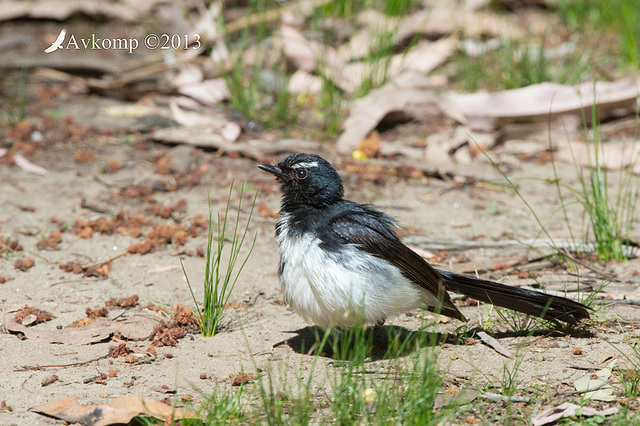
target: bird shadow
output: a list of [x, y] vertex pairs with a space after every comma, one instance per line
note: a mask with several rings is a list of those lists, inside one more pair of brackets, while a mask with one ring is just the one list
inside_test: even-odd
[[420, 348], [440, 346], [444, 343], [463, 344], [466, 337], [462, 334], [442, 333], [423, 330], [410, 330], [400, 326], [387, 325], [380, 327], [371, 327], [367, 329], [351, 330], [347, 332], [326, 332], [317, 327], [309, 326], [290, 332], [293, 336], [276, 345], [287, 345], [296, 353], [310, 355], [318, 355], [339, 360], [366, 359], [375, 360], [399, 358], [415, 351]]
[[[391, 325], [387, 325], [380, 327], [373, 327], [346, 332], [326, 332], [316, 326], [309, 326], [289, 332], [294, 335], [274, 346], [287, 345], [296, 353], [310, 355], [318, 355], [339, 360], [368, 359], [372, 360], [393, 359], [407, 355], [425, 347], [433, 347], [440, 346], [446, 343], [458, 345], [464, 345], [479, 331], [484, 331], [480, 328], [464, 329], [458, 332], [447, 333], [428, 331], [423, 329], [411, 330], [401, 326]], [[533, 330], [529, 336], [560, 336], [568, 333], [548, 330]], [[521, 336], [515, 332], [505, 332], [491, 333], [494, 338], [501, 339]], [[590, 337], [593, 333], [583, 330], [573, 330], [572, 337]]]

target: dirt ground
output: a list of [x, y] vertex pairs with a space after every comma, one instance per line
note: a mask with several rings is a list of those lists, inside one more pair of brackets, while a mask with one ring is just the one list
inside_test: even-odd
[[[297, 380], [298, 367], [312, 364], [313, 358], [303, 350], [314, 345], [314, 330], [283, 303], [277, 276], [278, 254], [273, 234], [280, 198], [274, 179], [256, 168], [258, 161], [180, 145], [170, 146], [146, 140], [144, 133], [161, 125], [161, 118], [113, 116], [105, 112], [108, 108], [131, 104], [95, 95], [72, 95], [67, 87], [27, 84], [30, 119], [3, 131], [0, 146], [47, 170], [46, 176], [25, 171], [6, 156], [0, 159], [0, 301], [2, 325], [0, 347], [0, 424], [60, 424], [29, 409], [61, 397], [78, 397], [82, 404], [104, 404], [120, 396], [137, 395], [180, 405], [197, 404], [215, 390], [234, 392], [237, 374], [276, 367], [291, 381]], [[580, 266], [570, 270], [539, 259], [541, 253], [525, 249], [484, 247], [483, 242], [545, 238], [532, 213], [480, 155], [470, 167], [479, 167], [496, 177], [491, 182], [418, 176], [406, 177], [392, 167], [380, 169], [336, 155], [332, 141], [327, 141], [321, 153], [342, 174], [348, 199], [373, 204], [400, 220], [405, 241], [425, 250], [424, 237], [452, 243], [459, 248], [430, 250], [441, 267], [520, 285], [533, 283], [528, 270], [549, 290], [568, 291], [569, 296], [583, 298], [609, 277], [612, 281], [600, 297], [640, 300], [639, 260], [635, 259], [620, 264], [583, 261], [598, 271]], [[607, 366], [613, 359], [630, 369], [624, 355], [636, 339], [640, 312], [635, 305], [613, 304], [598, 310], [595, 320], [573, 335], [543, 334], [518, 339], [500, 320], [492, 331], [502, 345], [517, 357], [511, 361], [477, 339], [464, 344], [442, 344], [440, 358], [450, 386], [486, 388], [500, 383], [504, 367], [519, 362], [520, 389], [549, 388], [550, 406], [576, 397], [573, 385], [578, 378]], [[246, 188], [240, 220], [245, 223], [254, 189], [260, 190], [248, 233], [257, 235], [255, 247], [230, 298], [220, 333], [210, 339], [200, 336], [182, 307], [193, 308], [193, 300], [181, 268], [181, 260], [201, 302], [209, 193], [214, 212], [223, 212], [230, 185], [235, 181], [230, 203], [237, 206], [241, 182]], [[557, 212], [559, 204], [554, 188], [544, 181], [554, 177], [550, 163], [495, 154], [555, 239], [569, 237], [566, 221]], [[463, 299], [458, 302], [471, 327], [488, 324], [487, 309]], [[395, 318], [386, 325], [416, 331], [424, 313], [416, 311]], [[315, 368], [314, 386], [322, 386], [327, 377], [323, 370], [331, 368], [328, 357]], [[578, 205], [569, 206], [569, 218], [579, 232], [582, 218]], [[463, 324], [441, 317], [439, 331], [453, 332]], [[573, 166], [560, 167], [563, 182], [576, 185]], [[424, 139], [422, 127], [408, 124], [401, 134]], [[491, 423], [491, 405], [476, 417]], [[614, 401], [587, 404], [599, 408], [625, 403]], [[479, 248], [464, 248], [458, 242], [479, 241]], [[258, 137], [271, 142], [280, 135], [264, 132]], [[261, 161], [276, 161], [288, 154], [284, 152]], [[615, 396], [623, 398], [614, 376]], [[527, 409], [532, 414], [544, 407], [533, 405]], [[393, 132], [381, 136], [393, 140]]]
[[[162, 160], [177, 157], [184, 148], [145, 142], [129, 143], [116, 136], [87, 131], [85, 136], [57, 140], [35, 150], [28, 160], [49, 170], [45, 177], [29, 173], [13, 165], [0, 165], [0, 234], [5, 242], [0, 270], [5, 282], [0, 285], [4, 327], [15, 330], [0, 334], [0, 398], [13, 410], [0, 413], [0, 424], [53, 424], [57, 422], [28, 409], [63, 396], [77, 396], [81, 403], [104, 403], [123, 395], [138, 395], [166, 401], [201, 401], [204, 394], [220, 387], [233, 389], [232, 380], [238, 373], [276, 365], [301, 365], [313, 359], [300, 350], [313, 344], [313, 333], [306, 323], [282, 303], [277, 274], [278, 254], [272, 234], [280, 199], [274, 179], [256, 169], [257, 161], [236, 159], [188, 148], [183, 173], [163, 174]], [[225, 330], [208, 339], [191, 330], [173, 346], [155, 346], [151, 339], [127, 340], [127, 331], [114, 332], [110, 326], [134, 319], [154, 326], [162, 314], [167, 320], [176, 305], [194, 306], [180, 264], [182, 260], [200, 299], [204, 260], [197, 252], [206, 245], [206, 231], [182, 239], [174, 233], [169, 243], [156, 243], [148, 254], [128, 253], [109, 261], [110, 271], [100, 270], [103, 261], [149, 239], [155, 225], [197, 225], [194, 215], [207, 215], [207, 189], [215, 211], [222, 211], [232, 179], [260, 190], [249, 233], [258, 233], [255, 248], [233, 292], [225, 318]], [[347, 198], [372, 203], [398, 218], [405, 228], [407, 242], [424, 236], [444, 241], [458, 240], [473, 241], [534, 238], [540, 227], [515, 194], [495, 184], [458, 184], [430, 178], [408, 179], [387, 176], [382, 184], [358, 178], [352, 161], [330, 154], [330, 144], [324, 154], [344, 176]], [[614, 357], [625, 363], [617, 347], [637, 337], [633, 328], [597, 322], [575, 336], [541, 335], [521, 340], [508, 333], [498, 333], [500, 344], [523, 358], [519, 374], [523, 386], [546, 384], [561, 394], [572, 395], [574, 380], [605, 366]], [[482, 386], [499, 380], [504, 363], [514, 363], [477, 341], [464, 345], [443, 344], [440, 360], [448, 369], [447, 379], [459, 385]], [[499, 266], [537, 255], [523, 250], [482, 249], [434, 251], [443, 266], [469, 272], [491, 270], [483, 275], [523, 284], [515, 268]], [[523, 195], [544, 218], [558, 206], [551, 188], [540, 180], [522, 179], [551, 177], [550, 164], [512, 161], [512, 178], [518, 181]], [[617, 277], [606, 290], [606, 294], [637, 294], [637, 259], [622, 264], [596, 265]], [[549, 289], [576, 288], [577, 277], [550, 265], [536, 271]], [[51, 313], [51, 320], [27, 327], [34, 334], [19, 332], [13, 318], [26, 305]], [[89, 327], [86, 310], [107, 307], [103, 319], [108, 329], [81, 335], [82, 326]], [[638, 320], [637, 308], [621, 305], [598, 312], [598, 316]], [[390, 324], [411, 330], [419, 327], [419, 311], [395, 318]], [[461, 307], [473, 327], [487, 318], [486, 311], [475, 306]], [[556, 238], [568, 234], [562, 218], [555, 217], [547, 227]], [[580, 290], [598, 287], [602, 279], [585, 271]], [[108, 300], [138, 296], [133, 306], [110, 306]], [[92, 277], [72, 269], [97, 262]], [[462, 324], [444, 318], [440, 330], [451, 331]], [[115, 227], [118, 216], [124, 225], [105, 231], [98, 223], [102, 218]], [[91, 108], [93, 99], [84, 99], [85, 104], [72, 106]], [[245, 206], [249, 206], [251, 191], [245, 192]], [[242, 208], [241, 221], [247, 220], [247, 208]], [[232, 203], [238, 202], [238, 190], [233, 191]], [[45, 244], [53, 233], [57, 243]], [[93, 153], [89, 160], [82, 158], [83, 152]], [[119, 344], [127, 345], [124, 352], [116, 350]], [[171, 207], [168, 215], [160, 207]], [[81, 119], [74, 126], [85, 126]]]

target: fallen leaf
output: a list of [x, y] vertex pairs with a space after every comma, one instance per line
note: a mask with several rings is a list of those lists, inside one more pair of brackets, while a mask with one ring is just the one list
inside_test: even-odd
[[[205, 105], [211, 106], [229, 98], [229, 92], [225, 80], [222, 78], [218, 78], [181, 86], [178, 90], [181, 95], [187, 96], [198, 101]], [[178, 121], [177, 118], [173, 117]]]
[[135, 313], [123, 321], [112, 321], [100, 318], [92, 321], [84, 327], [66, 327], [60, 330], [35, 330], [17, 323], [3, 311], [3, 326], [9, 333], [21, 333], [28, 339], [46, 343], [75, 344], [83, 345], [96, 343], [108, 340], [116, 331], [124, 338], [130, 340], [144, 340], [150, 335], [154, 328], [162, 319], [158, 314], [149, 312], [141, 312]]
[[480, 395], [480, 391], [473, 389], [464, 388], [466, 389], [455, 390], [454, 392], [438, 393], [435, 399], [434, 405], [433, 409], [438, 409], [446, 406], [457, 405], [463, 405], [471, 403], [475, 399]]
[[[207, 114], [203, 114], [196, 112], [183, 110], [178, 104], [177, 98], [170, 98], [169, 105], [172, 117], [176, 122], [183, 126], [191, 127], [200, 126], [210, 127], [216, 129], [221, 128], [225, 123], [224, 119], [215, 115]], [[166, 129], [161, 129], [156, 131], [157, 132], [163, 130], [168, 130]], [[198, 93], [198, 90], [194, 91]]]
[[535, 84], [521, 88], [490, 93], [453, 94], [442, 100], [440, 104], [443, 111], [454, 119], [462, 120], [473, 130], [489, 131], [494, 130], [508, 123], [540, 121], [544, 122], [561, 117], [585, 117], [588, 121], [592, 115], [591, 110], [595, 103], [600, 120], [615, 110], [625, 109], [630, 112], [635, 112], [639, 93], [636, 83], [631, 79], [623, 79], [611, 82], [587, 82], [572, 86], [550, 83]]
[[203, 81], [203, 72], [198, 66], [191, 64], [184, 64], [179, 70], [176, 76], [171, 79], [171, 85], [176, 88], [192, 84], [198, 83]]
[[396, 54], [390, 58], [388, 64], [377, 62], [354, 62], [345, 64], [337, 63], [325, 70], [326, 75], [340, 88], [348, 93], [352, 93], [373, 75], [380, 75], [383, 71], [385, 79], [392, 82], [403, 72], [414, 72], [421, 75], [425, 75], [440, 65], [456, 51], [457, 40], [454, 36], [433, 42], [422, 42], [407, 52]]
[[[598, 162], [600, 166], [610, 170], [625, 170], [630, 168], [633, 173], [640, 174], [640, 163], [638, 159], [640, 156], [640, 143], [607, 141], [607, 143], [600, 143], [598, 147]], [[553, 144], [557, 151], [554, 154], [554, 158], [570, 164], [587, 167], [594, 166], [595, 149], [593, 143], [586, 143], [583, 141], [572, 140]]]
[[512, 360], [513, 356], [507, 348], [500, 344], [498, 340], [488, 335], [485, 331], [480, 331], [475, 334], [480, 338], [480, 340], [484, 343], [492, 348], [501, 355]]
[[615, 414], [619, 411], [617, 407], [611, 407], [604, 410], [599, 410], [588, 407], [582, 407], [578, 405], [570, 403], [564, 403], [558, 406], [550, 408], [543, 411], [531, 419], [534, 426], [538, 426], [552, 423], [562, 418], [565, 418], [579, 416], [591, 416], [600, 415], [605, 416]]
[[585, 392], [583, 396], [584, 399], [590, 399], [602, 401], [611, 401], [616, 399], [613, 394], [614, 390], [613, 386], [608, 381], [616, 364], [615, 358], [608, 366], [596, 372], [595, 375], [588, 374], [577, 380], [574, 384], [575, 389], [579, 392]]
[[45, 169], [32, 163], [20, 154], [14, 154], [14, 158], [15, 164], [25, 171], [42, 176], [46, 176], [49, 172]]
[[77, 397], [65, 397], [56, 399], [41, 405], [29, 408], [32, 411], [71, 423], [79, 423], [83, 425], [103, 426], [117, 424], [128, 424], [136, 416], [145, 415], [154, 417], [169, 423], [176, 420], [185, 419], [197, 419], [198, 415], [192, 411], [170, 406], [150, 398], [131, 395], [114, 399], [107, 404], [85, 405], [80, 404]]
[[432, 42], [422, 41], [417, 44], [407, 51], [393, 56], [389, 64], [388, 77], [394, 77], [405, 71], [410, 70], [423, 74], [427, 74], [441, 65], [456, 51], [458, 41], [456, 37], [451, 36]]
[[351, 115], [344, 121], [344, 130], [337, 142], [337, 148], [342, 153], [350, 153], [355, 149], [359, 141], [367, 137], [389, 113], [401, 114], [405, 118], [414, 118], [425, 121], [430, 117], [436, 117], [440, 115], [439, 105], [440, 101], [433, 89], [428, 87], [428, 79], [407, 74], [391, 83], [389, 83], [378, 89], [371, 91], [368, 95], [353, 102], [350, 107]]
[[311, 72], [315, 70], [317, 65], [316, 60], [319, 56], [321, 48], [315, 43], [310, 42], [301, 34], [299, 30], [290, 25], [283, 24], [280, 29], [280, 35], [282, 43], [282, 51], [285, 57], [290, 63], [292, 68], [306, 72]]
[[221, 134], [224, 139], [228, 142], [235, 142], [239, 137], [241, 133], [242, 129], [240, 125], [234, 122], [227, 122], [221, 130]]
[[209, 148], [221, 148], [230, 143], [224, 139], [220, 133], [223, 123], [219, 127], [215, 127], [210, 124], [200, 124], [198, 125], [190, 125], [187, 127], [172, 127], [156, 130], [151, 134], [151, 138], [163, 142], [188, 144], [200, 147]]

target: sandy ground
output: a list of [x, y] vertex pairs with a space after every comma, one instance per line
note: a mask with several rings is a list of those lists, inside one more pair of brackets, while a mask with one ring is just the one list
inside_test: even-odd
[[[158, 160], [175, 154], [180, 149], [157, 144], [133, 144], [97, 134], [77, 142], [59, 141], [35, 152], [28, 159], [50, 171], [46, 177], [28, 173], [13, 165], [0, 165], [0, 237], [20, 243], [23, 251], [5, 251], [0, 259], [0, 276], [7, 280], [0, 288], [4, 327], [22, 307], [31, 306], [49, 312], [53, 319], [30, 327], [37, 334], [0, 333], [0, 398], [13, 410], [0, 413], [0, 424], [54, 424], [58, 421], [34, 413], [28, 408], [65, 396], [77, 396], [81, 403], [104, 404], [119, 396], [138, 395], [166, 401], [202, 401], [203, 394], [218, 389], [233, 391], [232, 377], [243, 371], [255, 373], [256, 369], [279, 368], [294, 382], [300, 366], [310, 365], [313, 358], [301, 351], [314, 343], [313, 329], [283, 304], [277, 274], [278, 254], [272, 234], [280, 198], [273, 178], [257, 170], [255, 161], [220, 157], [210, 152], [187, 157], [188, 170], [182, 176], [202, 171], [198, 184], [169, 191], [152, 190], [149, 196], [125, 197], [123, 188], [158, 188], [173, 181], [171, 176], [158, 173]], [[174, 346], [153, 346], [148, 339], [124, 342], [139, 357], [109, 356], [109, 349], [123, 342], [108, 332], [102, 342], [86, 336], [74, 343], [50, 343], [51, 336], [81, 336], [72, 323], [86, 319], [86, 308], [100, 309], [112, 298], [139, 297], [136, 307], [110, 307], [104, 320], [116, 325], [127, 319], [159, 317], [148, 305], [166, 307], [168, 312], [177, 305], [194, 306], [180, 264], [181, 258], [201, 301], [204, 260], [194, 253], [206, 246], [206, 232], [187, 238], [184, 244], [158, 244], [158, 251], [147, 254], [126, 254], [111, 261], [108, 276], [89, 277], [60, 269], [59, 265], [74, 262], [81, 265], [104, 260], [143, 240], [151, 225], [140, 226], [141, 236], [135, 237], [127, 230], [106, 235], [95, 231], [90, 238], [81, 238], [73, 227], [77, 220], [111, 219], [120, 211], [142, 216], [155, 223], [172, 225], [189, 222], [196, 214], [207, 215], [207, 187], [215, 210], [222, 211], [232, 179], [259, 189], [258, 208], [249, 233], [258, 233], [255, 248], [234, 290], [224, 319], [225, 329], [209, 339], [191, 331]], [[348, 161], [326, 153], [343, 174], [348, 198], [372, 203], [398, 218], [406, 229], [406, 241], [426, 237], [444, 240], [492, 240], [533, 238], [539, 235], [539, 225], [515, 194], [496, 184], [461, 185], [428, 178], [406, 180], [388, 176], [383, 184], [374, 184], [345, 171]], [[614, 357], [622, 359], [617, 347], [627, 350], [629, 339], [638, 339], [632, 328], [597, 322], [575, 336], [558, 335], [517, 338], [509, 333], [497, 333], [501, 344], [522, 359], [519, 376], [523, 388], [542, 385], [571, 395], [573, 381], [606, 365]], [[463, 345], [442, 344], [440, 358], [450, 384], [480, 386], [499, 382], [503, 367], [514, 363], [477, 341]], [[485, 276], [516, 283], [529, 282], [512, 269], [501, 271], [498, 265], [537, 256], [524, 250], [482, 249], [435, 252], [446, 267], [469, 272], [491, 269]], [[552, 177], [551, 166], [513, 161], [513, 176], [527, 199], [544, 219], [558, 207], [553, 188], [539, 180], [523, 179]], [[606, 289], [611, 294], [637, 294], [637, 260], [618, 265], [606, 265], [605, 270], [617, 274], [617, 281]], [[549, 289], [575, 288], [577, 278], [550, 266], [539, 269], [540, 281], [549, 283]], [[639, 318], [637, 308], [620, 306], [600, 311], [603, 317]], [[420, 325], [420, 311], [391, 320], [390, 324], [413, 331]], [[154, 205], [175, 205], [184, 198], [184, 209], [163, 219], [149, 209]], [[461, 308], [473, 327], [488, 317], [485, 309], [467, 305]], [[566, 223], [557, 215], [546, 225], [554, 237], [567, 237]], [[53, 248], [38, 249], [38, 243], [55, 231], [61, 230], [62, 241]], [[585, 270], [581, 288], [598, 287], [602, 280]], [[318, 387], [326, 380], [327, 357], [315, 372]], [[451, 332], [462, 324], [457, 321], [444, 319], [439, 329]], [[29, 258], [36, 262], [25, 272], [15, 268], [16, 261]], [[96, 155], [88, 161], [78, 161], [77, 151], [91, 151]], [[110, 174], [100, 172], [110, 160], [121, 168]], [[231, 203], [238, 203], [238, 192], [234, 190]], [[247, 220], [247, 209], [242, 208], [241, 221]], [[245, 206], [249, 206], [251, 194], [245, 194]], [[579, 225], [580, 214], [570, 211]]]

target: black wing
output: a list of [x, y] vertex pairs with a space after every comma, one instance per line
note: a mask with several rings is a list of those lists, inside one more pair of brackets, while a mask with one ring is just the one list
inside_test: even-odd
[[466, 276], [446, 271], [436, 270], [418, 255], [402, 243], [393, 230], [398, 226], [391, 217], [367, 206], [344, 201], [349, 205], [341, 209], [342, 213], [335, 214], [330, 222], [331, 229], [342, 241], [357, 245], [366, 251], [391, 263], [400, 269], [404, 276], [442, 300], [440, 313], [463, 320], [465, 319], [449, 298], [447, 291], [457, 292], [481, 301], [552, 321], [563, 321], [574, 325], [582, 320], [590, 317], [589, 308], [578, 302], [565, 298], [536, 291]]
[[441, 302], [439, 307], [429, 307], [433, 310], [438, 310], [442, 314], [465, 321], [464, 317], [452, 302], [443, 283], [442, 276], [420, 256], [403, 244], [394, 231], [397, 226], [394, 220], [390, 216], [364, 205], [350, 203], [347, 207], [333, 217], [329, 224], [334, 233], [344, 242], [357, 245], [362, 249], [378, 257], [388, 261], [399, 269], [403, 275], [417, 285], [425, 289], [439, 299]]

